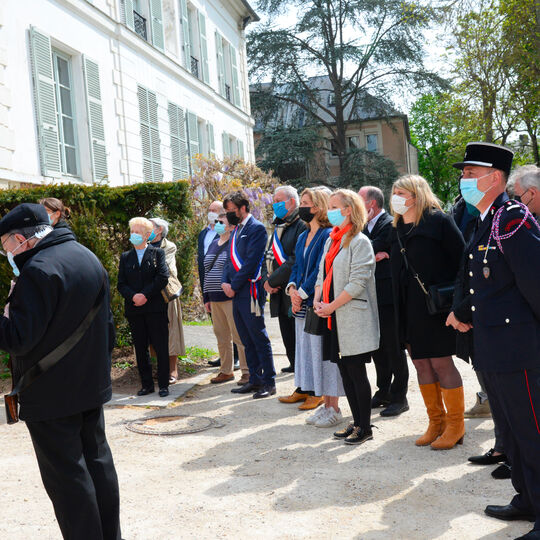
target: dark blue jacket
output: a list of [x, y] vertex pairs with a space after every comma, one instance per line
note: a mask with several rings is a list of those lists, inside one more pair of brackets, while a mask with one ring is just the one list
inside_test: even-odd
[[293, 266], [289, 282], [294, 283], [301, 296], [307, 295], [306, 301], [306, 305], [311, 306], [313, 305], [314, 290], [319, 270], [320, 262], [324, 249], [325, 244], [332, 229], [330, 228], [320, 228], [317, 232], [307, 248], [305, 255], [304, 252], [308, 231], [304, 231], [299, 237], [296, 246], [296, 260]]
[[[204, 260], [205, 256], [204, 249], [204, 240], [209, 230], [211, 230], [207, 227], [201, 231], [198, 236], [198, 249], [197, 258], [199, 279], [200, 281], [201, 293], [204, 289], [204, 276], [205, 272], [204, 265]], [[217, 234], [215, 238], [218, 238]]]
[[[267, 234], [266, 229], [263, 224], [251, 216], [245, 225], [238, 234], [236, 245], [239, 256], [243, 262], [243, 266], [238, 272], [234, 269], [229, 256], [225, 265], [223, 275], [223, 283], [229, 283], [238, 297], [250, 297], [250, 280], [254, 278], [263, 258], [265, 251], [267, 239]], [[262, 280], [258, 281], [259, 293], [262, 291]], [[264, 303], [265, 295], [259, 294], [262, 303]]]

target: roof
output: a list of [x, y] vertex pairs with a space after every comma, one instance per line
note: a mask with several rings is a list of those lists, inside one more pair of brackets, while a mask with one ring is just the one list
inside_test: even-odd
[[251, 22], [256, 22], [260, 21], [260, 18], [251, 6], [247, 1], [248, 0], [240, 0], [240, 1], [249, 15], [249, 20], [244, 19], [243, 29], [244, 28]]

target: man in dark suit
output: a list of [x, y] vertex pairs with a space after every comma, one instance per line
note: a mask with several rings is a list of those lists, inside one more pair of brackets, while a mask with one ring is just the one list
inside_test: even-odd
[[376, 270], [375, 274], [380, 330], [380, 345], [378, 350], [372, 353], [377, 375], [377, 383], [378, 389], [372, 399], [372, 408], [385, 407], [380, 414], [384, 416], [397, 416], [409, 409], [406, 396], [408, 387], [408, 367], [404, 350], [400, 349], [395, 321], [392, 290], [391, 270], [389, 257], [390, 249], [390, 234], [392, 227], [392, 218], [384, 209], [384, 194], [379, 188], [372, 186], [363, 186], [359, 192], [365, 203], [368, 214], [368, 222], [363, 232], [371, 240], [373, 249], [376, 256]]
[[275, 372], [271, 344], [265, 327], [264, 314], [265, 293], [262, 285], [261, 272], [267, 238], [266, 227], [249, 213], [249, 201], [243, 192], [236, 192], [225, 197], [224, 204], [228, 222], [236, 226], [230, 241], [230, 249], [229, 258], [224, 268], [222, 288], [227, 296], [233, 299], [233, 316], [239, 334], [245, 348], [246, 358], [250, 374], [250, 381], [241, 387], [230, 391], [241, 394], [254, 392], [254, 399], [263, 398], [275, 394]]
[[299, 199], [297, 190], [291, 186], [281, 186], [275, 190], [273, 207], [275, 216], [274, 223], [274, 232], [269, 240], [262, 269], [262, 278], [265, 290], [270, 294], [270, 311], [271, 317], [278, 317], [281, 335], [290, 365], [282, 369], [283, 372], [294, 372], [295, 358], [295, 320], [290, 313], [291, 304], [290, 297], [285, 291], [295, 260], [295, 250], [298, 237], [305, 229], [304, 223], [299, 217], [298, 213]]

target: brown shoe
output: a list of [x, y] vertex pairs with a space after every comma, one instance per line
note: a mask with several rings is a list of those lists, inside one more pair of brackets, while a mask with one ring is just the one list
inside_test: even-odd
[[313, 396], [308, 396], [308, 397], [304, 403], [298, 407], [301, 410], [307, 410], [314, 409], [318, 407], [325, 402], [323, 397]]
[[308, 394], [300, 393], [295, 391], [289, 396], [283, 396], [278, 398], [279, 401], [283, 403], [295, 403], [300, 401], [304, 401], [310, 397]]
[[243, 374], [237, 383], [238, 386], [242, 386], [248, 383], [250, 378], [249, 374]]
[[210, 381], [212, 384], [216, 384], [223, 383], [229, 381], [234, 380], [234, 375], [232, 374], [225, 374], [220, 372], [217, 376], [211, 379]]

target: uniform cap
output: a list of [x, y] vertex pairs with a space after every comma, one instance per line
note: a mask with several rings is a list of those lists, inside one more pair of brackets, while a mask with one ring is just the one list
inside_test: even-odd
[[14, 230], [43, 225], [50, 225], [48, 214], [44, 206], [33, 203], [22, 203], [6, 214], [0, 221], [0, 237]]
[[453, 167], [461, 169], [468, 165], [473, 165], [498, 169], [503, 171], [509, 176], [514, 152], [503, 146], [490, 143], [476, 142], [467, 143], [464, 159], [462, 162], [454, 163]]

